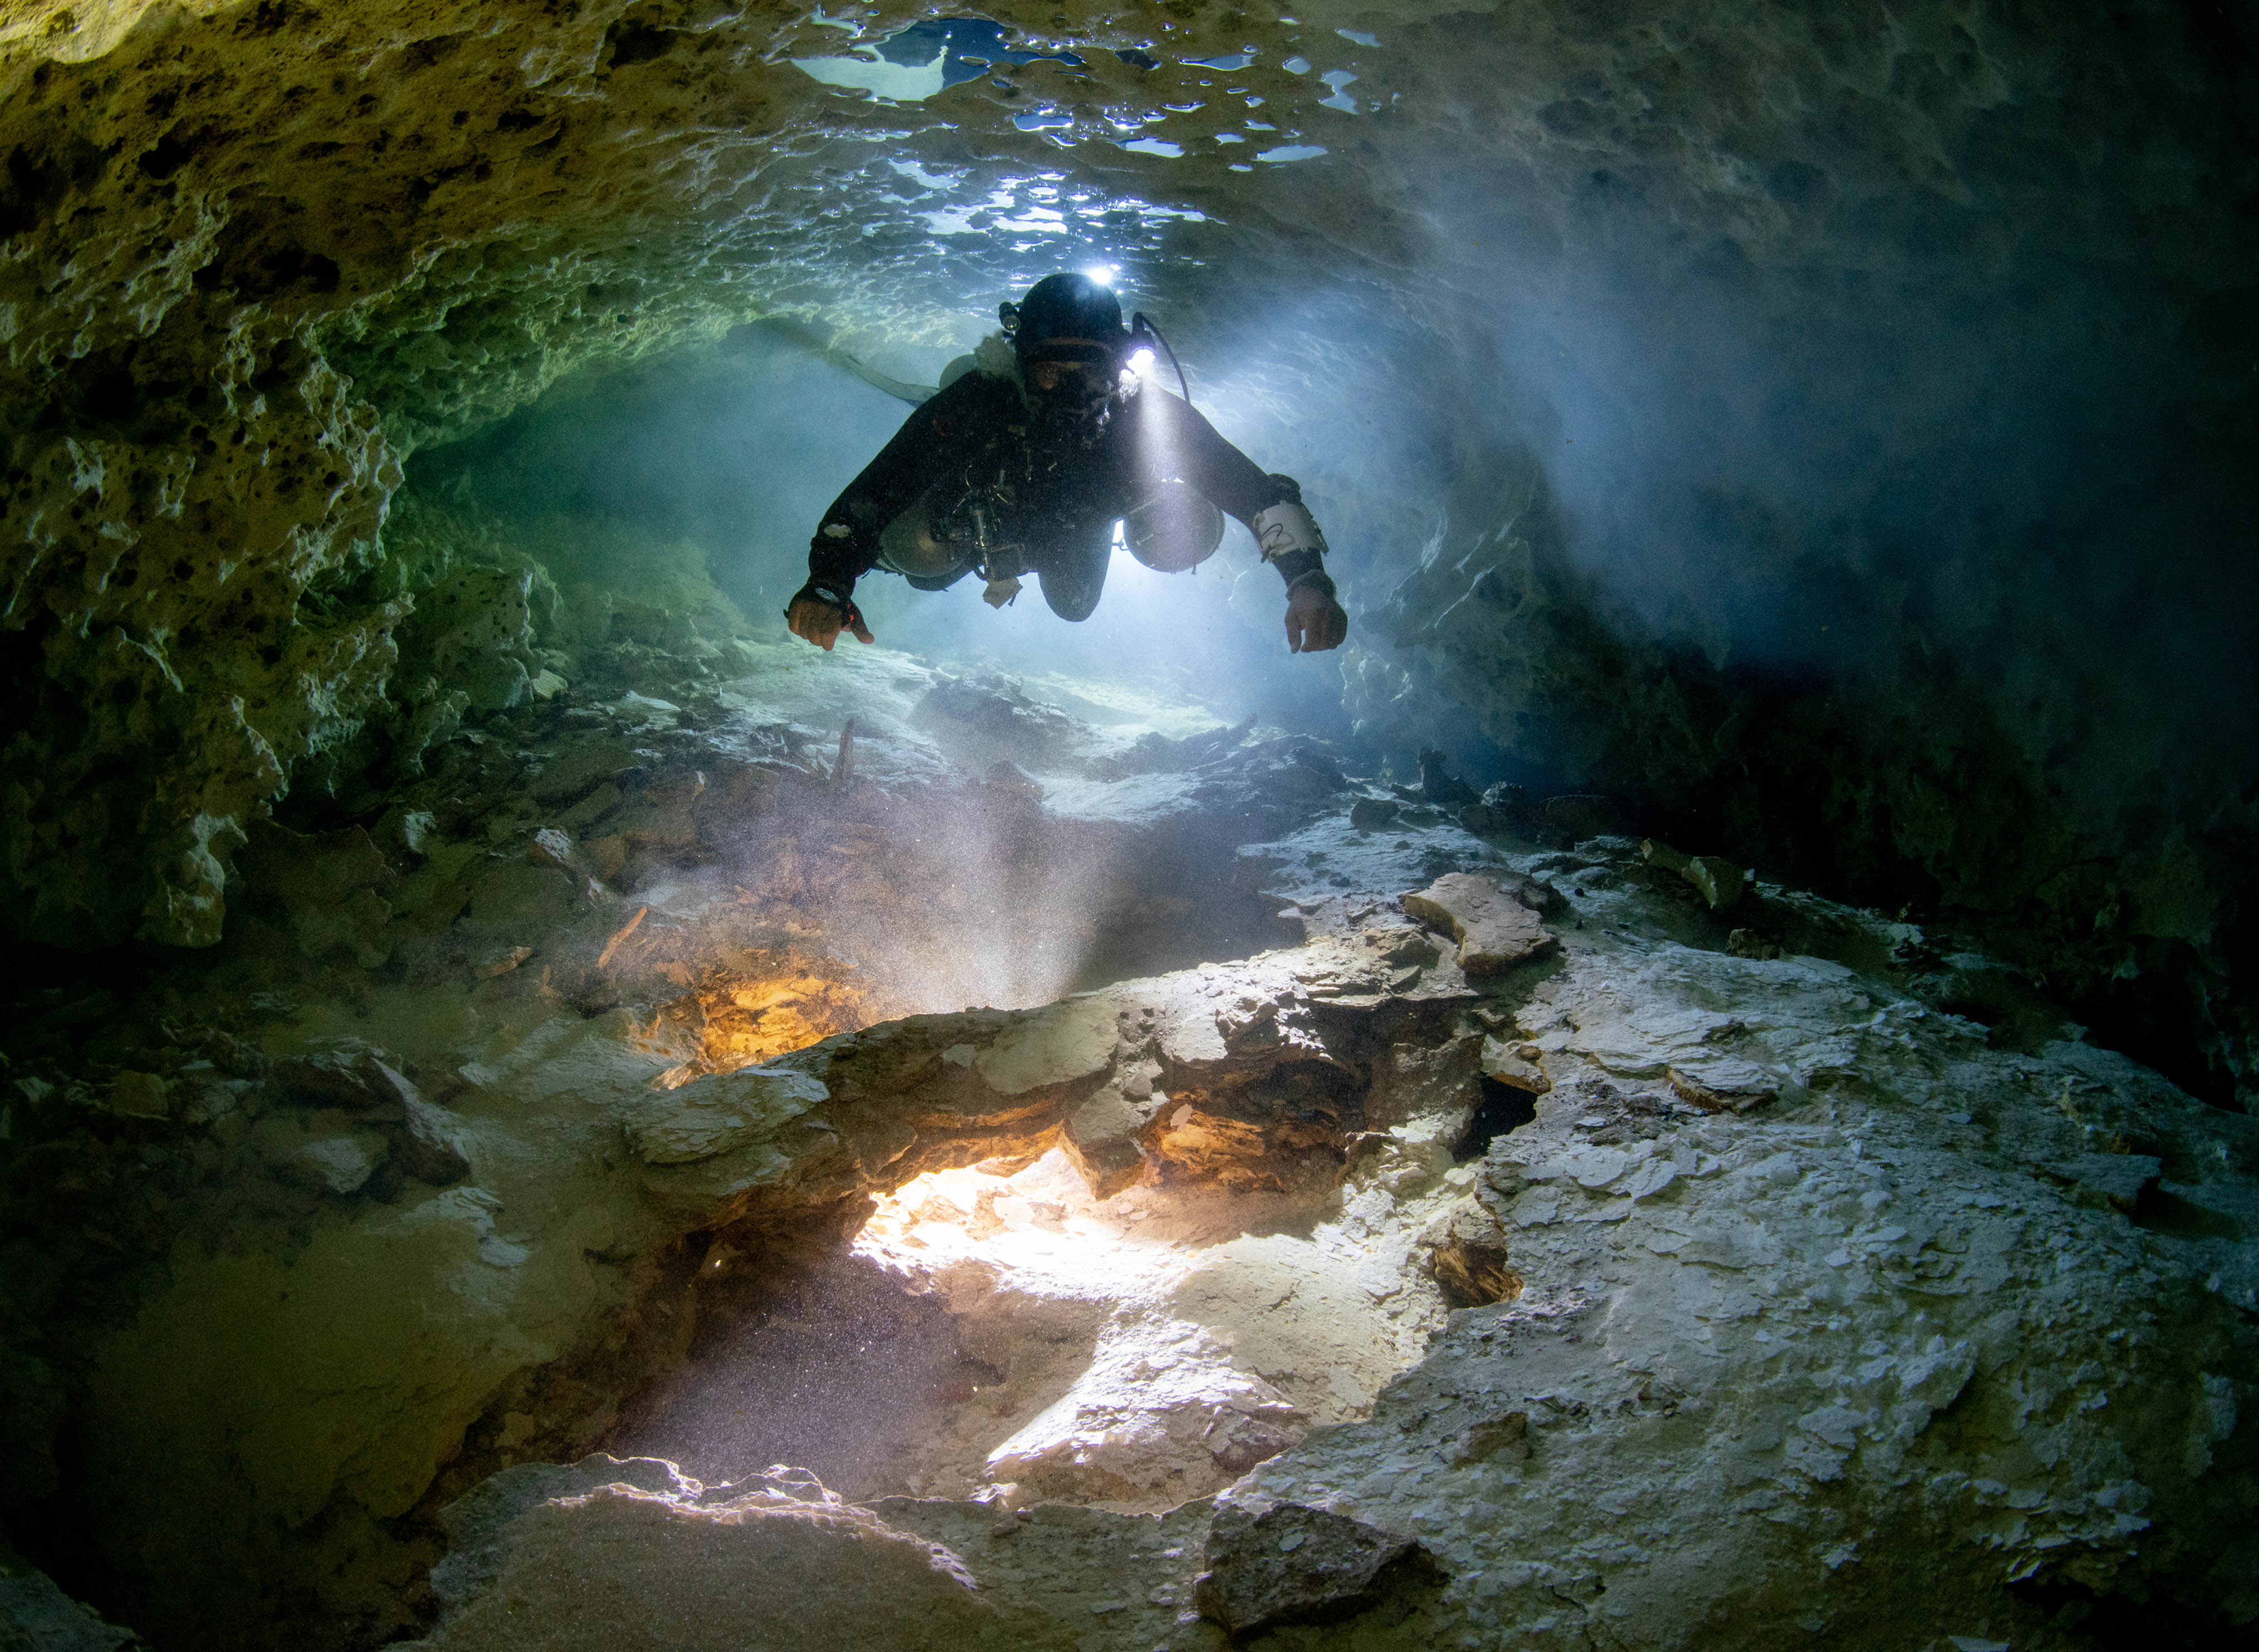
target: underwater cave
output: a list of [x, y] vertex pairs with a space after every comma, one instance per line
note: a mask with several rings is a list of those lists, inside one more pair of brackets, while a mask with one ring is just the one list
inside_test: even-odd
[[[898, 2], [10, 0], [0, 5], [0, 1647], [52, 1652], [550, 1648], [1906, 1648], [2028, 1652], [2235, 1644], [2258, 1620], [2259, 1124], [2259, 15], [2229, 1], [1381, 0], [918, 9]], [[1088, 506], [1078, 579], [934, 488], [866, 523], [847, 504], [875, 457], [980, 405], [1026, 451], [1157, 429], [1149, 492]], [[1117, 335], [1042, 322], [1037, 283], [1065, 272]], [[888, 559], [842, 582], [830, 532]], [[807, 612], [869, 632], [809, 647]]]

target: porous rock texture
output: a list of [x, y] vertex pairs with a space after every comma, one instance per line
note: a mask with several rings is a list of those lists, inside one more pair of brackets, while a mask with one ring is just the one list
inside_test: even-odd
[[[1635, 882], [1635, 847], [1621, 840], [1503, 867], [1582, 885], [1561, 961], [1471, 1007], [1512, 1018], [1555, 1078], [1528, 1124], [1493, 1136], [1478, 1160], [1452, 1170], [1443, 1131], [1478, 1110], [1466, 1080], [1450, 1115], [1393, 1127], [1379, 1156], [1353, 1156], [1327, 1223], [1353, 1230], [1407, 1197], [1457, 1199], [1499, 1228], [1521, 1285], [1509, 1300], [1456, 1311], [1415, 1362], [1347, 1418], [1308, 1433], [1209, 1501], [1158, 1514], [1109, 1495], [1090, 1508], [1013, 1511], [1025, 1487], [972, 1502], [879, 1499], [867, 1507], [889, 1532], [931, 1537], [997, 1611], [1034, 1610], [1082, 1647], [1222, 1646], [1226, 1630], [1276, 1627], [1293, 1645], [1537, 1646], [1571, 1637], [1641, 1645], [2096, 1646], [2139, 1620], [2163, 1634], [2250, 1620], [2252, 1450], [2237, 1417], [2259, 1366], [2251, 1317], [2259, 1271], [2236, 1232], [2259, 1215], [2253, 1132], [2114, 1055], [2060, 1042], [2027, 1054], [1989, 1049], [1975, 1028], [1901, 995], [1877, 973], [1808, 953], [1749, 960], [1720, 948], [1707, 914]], [[614, 1560], [631, 1493], [552, 1495], [481, 1542], [526, 1559], [500, 1563], [530, 1622], [590, 1607], [547, 1582], [588, 1559], [659, 1576], [738, 1491], [690, 1489]], [[1711, 1114], [1673, 1095], [1670, 1072], [1764, 1074], [1778, 1094], [1752, 1112]], [[1878, 955], [1877, 922], [1814, 901], [1803, 916], [1839, 955]], [[1252, 986], [1321, 943], [1175, 986]], [[453, 1611], [435, 1645], [492, 1620], [499, 1584]], [[1048, 1038], [1056, 1078], [1097, 1062]], [[837, 1047], [866, 1064], [889, 1046], [866, 1034]], [[1158, 1366], [1145, 1374], [1157, 1406], [1176, 1394]], [[1419, 1563], [1376, 1587], [1376, 1573], [1409, 1555]], [[1313, 1568], [1293, 1559], [1308, 1545], [1340, 1563]], [[942, 1250], [929, 1262], [941, 1280], [963, 1264]], [[930, 1071], [921, 1039], [899, 1071]]]
[[[1481, 837], [1419, 805], [1376, 834], [1348, 817], [1379, 786], [1331, 768], [1323, 747], [1251, 729], [1091, 728], [1008, 682], [984, 689], [877, 650], [822, 678], [776, 668], [718, 680], [697, 716], [639, 692], [552, 702], [455, 733], [375, 830], [268, 844], [259, 920], [199, 962], [83, 1001], [38, 998], [37, 1041], [11, 1043], [9, 1492], [105, 1613], [175, 1646], [365, 1642], [418, 1629], [482, 1645], [499, 1622], [616, 1638], [633, 1587], [543, 1599], [558, 1577], [684, 1576], [699, 1599], [762, 1599], [775, 1550], [841, 1584], [898, 1563], [950, 1603], [932, 1621], [1092, 1645], [1215, 1644], [1194, 1602], [1211, 1508], [1311, 1507], [1419, 1546], [1418, 1563], [1303, 1604], [1388, 1642], [1494, 1644], [1621, 1610], [1666, 1646], [1841, 1622], [1847, 1638], [2014, 1633], [2070, 1648], [2127, 1601], [2191, 1627], [2243, 1623], [2249, 1441], [2234, 1420], [2253, 1381], [2252, 1133], [2028, 1005], [1985, 1032], [1925, 1002], [1928, 958], [1988, 967], [1950, 939], [1762, 883], [1726, 916], [1621, 838], [1565, 851]], [[851, 1499], [814, 1521], [743, 1489], [767, 1466], [727, 1407], [781, 1378], [730, 1364], [731, 1302], [809, 1255], [866, 1269], [936, 1329], [934, 1380], [852, 1418], [864, 1450], [828, 1470]], [[1028, 1007], [887, 1015], [966, 983], [934, 971], [994, 906], [1034, 936], [1081, 843], [1109, 867], [1156, 854], [1201, 901], [1162, 929], [1094, 930], [1120, 967], [1192, 932], [1244, 956], [1058, 997], [1064, 958], [994, 978]], [[700, 1491], [551, 1486], [496, 1527], [502, 1592], [437, 1574], [452, 1506], [491, 1472], [610, 1446], [689, 1458]], [[1472, 979], [1402, 898], [1471, 875], [1543, 912], [1555, 951]], [[821, 1293], [792, 1320], [809, 1379], [852, 1402], [879, 1319], [823, 1327]], [[955, 865], [999, 855], [979, 901], [928, 934], [902, 934], [903, 889], [931, 876], [931, 834]], [[1048, 729], [1035, 774], [989, 766], [988, 724]], [[864, 730], [848, 787], [819, 758], [816, 709]], [[1265, 951], [1244, 901], [1301, 943]], [[324, 929], [348, 886], [381, 907]]]

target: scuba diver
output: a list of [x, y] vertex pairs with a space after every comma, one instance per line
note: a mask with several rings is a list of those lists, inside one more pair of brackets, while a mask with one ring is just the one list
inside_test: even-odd
[[1033, 573], [1049, 608], [1064, 620], [1082, 621], [1098, 604], [1117, 530], [1134, 557], [1161, 573], [1194, 568], [1219, 547], [1226, 513], [1244, 523], [1285, 582], [1289, 652], [1331, 650], [1346, 637], [1348, 621], [1322, 565], [1327, 546], [1292, 477], [1265, 474], [1184, 400], [1143, 383], [1129, 361], [1151, 341], [1167, 348], [1142, 315], [1126, 327], [1114, 291], [1084, 275], [1058, 273], [1037, 283], [1022, 303], [999, 306], [1004, 331], [950, 366], [940, 389], [923, 403], [826, 512], [811, 543], [809, 579], [785, 611], [791, 631], [828, 652], [844, 628], [866, 644], [874, 640], [852, 596], [857, 579], [875, 566], [897, 573], [920, 590], [940, 590], [978, 571], [987, 583], [984, 600], [1000, 608], [1018, 595], [1021, 574]]

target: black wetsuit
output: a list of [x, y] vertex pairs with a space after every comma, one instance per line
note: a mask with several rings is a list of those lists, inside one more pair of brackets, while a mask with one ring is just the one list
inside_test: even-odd
[[[910, 580], [921, 588], [941, 589], [980, 566], [996, 579], [1034, 571], [1050, 607], [1063, 618], [1080, 621], [1094, 609], [1105, 581], [1115, 523], [1165, 479], [1181, 480], [1243, 524], [1273, 504], [1301, 500], [1293, 479], [1263, 473], [1183, 400], [1148, 386], [1109, 397], [1101, 417], [1084, 412], [1058, 416], [1025, 396], [1015, 381], [973, 369], [922, 404], [827, 510], [811, 545], [810, 587], [843, 599], [881, 557], [880, 537], [889, 523], [923, 502], [933, 538], [963, 555], [954, 569]], [[1284, 578], [1293, 580], [1320, 566], [1315, 553], [1278, 558]]]

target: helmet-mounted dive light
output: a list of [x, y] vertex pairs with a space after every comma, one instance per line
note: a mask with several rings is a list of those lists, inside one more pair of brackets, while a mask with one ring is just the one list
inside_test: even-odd
[[1158, 345], [1160, 352], [1165, 354], [1179, 377], [1185, 401], [1190, 406], [1191, 401], [1188, 384], [1172, 349], [1157, 328], [1143, 312], [1134, 313], [1129, 333], [1129, 350], [1133, 353], [1137, 348]]

